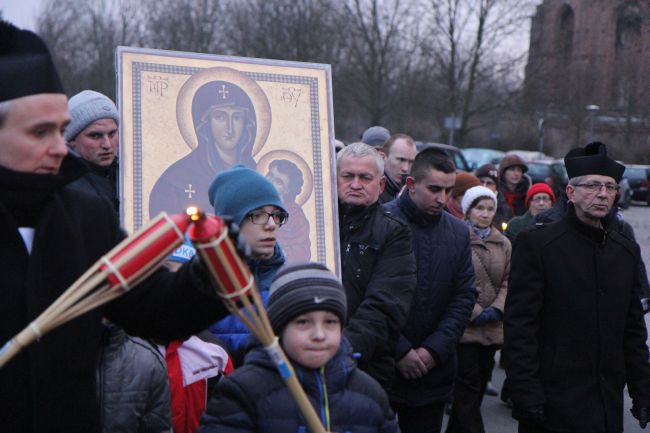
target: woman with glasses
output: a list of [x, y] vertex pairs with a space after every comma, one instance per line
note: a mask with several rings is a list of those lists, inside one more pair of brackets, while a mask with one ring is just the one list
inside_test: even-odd
[[[232, 168], [222, 172], [215, 177], [209, 188], [209, 200], [218, 216], [230, 216], [237, 225], [250, 250], [247, 262], [255, 279], [257, 287], [265, 304], [273, 277], [286, 260], [285, 255], [277, 240], [279, 228], [287, 222], [289, 215], [282, 206], [281, 198], [270, 180], [255, 171], [242, 165], [237, 165]], [[235, 317], [231, 315], [211, 326], [210, 331], [223, 341], [231, 355], [235, 368], [241, 365], [248, 346], [249, 333], [246, 327]]]
[[534, 217], [544, 211], [551, 208], [556, 202], [556, 198], [550, 186], [544, 183], [539, 182], [531, 186], [527, 192], [525, 202], [527, 210], [525, 214], [514, 218], [509, 221], [505, 233], [506, 236], [513, 244], [516, 237], [521, 230], [534, 222]]

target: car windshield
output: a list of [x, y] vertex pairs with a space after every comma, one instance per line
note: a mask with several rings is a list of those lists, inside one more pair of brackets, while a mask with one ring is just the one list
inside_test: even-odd
[[550, 165], [545, 164], [533, 163], [528, 163], [528, 173], [531, 177], [536, 178], [544, 178], [550, 176]]
[[641, 168], [631, 167], [627, 167], [624, 173], [624, 177], [628, 178], [629, 179], [645, 179], [647, 175], [645, 169]]

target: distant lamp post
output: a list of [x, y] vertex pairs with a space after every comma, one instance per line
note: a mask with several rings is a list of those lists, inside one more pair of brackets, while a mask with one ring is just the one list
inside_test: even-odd
[[593, 141], [595, 115], [600, 109], [601, 108], [597, 105], [590, 104], [592, 105], [586, 105], [586, 109], [589, 113], [590, 124], [589, 129], [589, 137], [588, 141], [589, 143]]

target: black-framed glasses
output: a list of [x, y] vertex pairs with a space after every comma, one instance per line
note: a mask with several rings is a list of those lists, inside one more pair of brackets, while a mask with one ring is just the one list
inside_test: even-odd
[[611, 194], [616, 192], [620, 189], [619, 185], [611, 182], [606, 183], [598, 182], [590, 182], [584, 183], [574, 185], [577, 187], [582, 187], [586, 190], [591, 193], [598, 192], [604, 187], [606, 190], [606, 192]]
[[268, 223], [271, 217], [274, 221], [277, 225], [282, 225], [287, 222], [289, 214], [284, 211], [275, 211], [270, 213], [262, 210], [257, 210], [247, 214], [247, 216], [253, 224], [260, 225], [264, 225]]

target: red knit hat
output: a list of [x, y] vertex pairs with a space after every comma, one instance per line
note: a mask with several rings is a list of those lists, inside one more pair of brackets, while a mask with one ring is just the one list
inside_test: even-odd
[[525, 205], [527, 209], [529, 207], [529, 203], [533, 196], [539, 193], [545, 193], [549, 195], [554, 205], [556, 202], [556, 198], [550, 186], [545, 183], [541, 182], [540, 183], [536, 183], [529, 188], [527, 192], [525, 200]]

